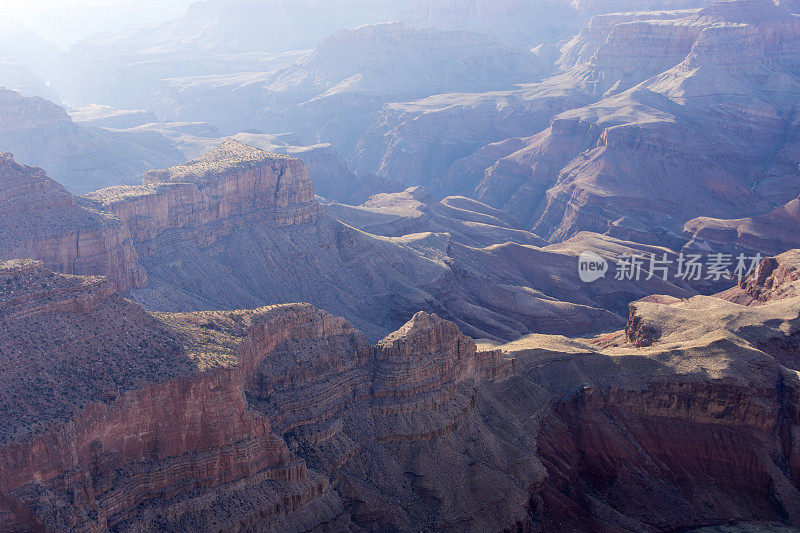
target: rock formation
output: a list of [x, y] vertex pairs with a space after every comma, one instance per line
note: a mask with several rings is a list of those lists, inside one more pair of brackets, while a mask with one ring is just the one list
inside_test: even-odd
[[503, 212], [465, 197], [451, 196], [436, 203], [424, 187], [413, 187], [399, 193], [383, 193], [372, 196], [359, 207], [336, 203], [324, 204], [323, 209], [331, 216], [349, 225], [373, 234], [396, 237], [410, 234], [430, 232], [435, 233], [448, 233], [453, 241], [464, 245], [481, 247], [499, 243], [514, 242], [521, 244], [542, 245], [544, 241], [537, 236], [521, 229], [518, 222]]
[[181, 154], [168, 143], [156, 150], [151, 149], [153, 142], [140, 144], [133, 142], [126, 136], [75, 124], [64, 108], [38, 97], [24, 97], [16, 92], [0, 88], [0, 152], [12, 152], [19, 162], [44, 168], [48, 174], [73, 191], [83, 193], [108, 185], [134, 182], [143, 171], [149, 168], [165, 166], [182, 160]]
[[[402, 331], [373, 348], [348, 323], [305, 305], [279, 306], [250, 311], [150, 316], [115, 293], [113, 286], [101, 279], [57, 275], [32, 262], [11, 262], [0, 265], [0, 318], [6, 332], [2, 340], [2, 380], [13, 392], [4, 398], [0, 452], [0, 525], [5, 529], [75, 529], [88, 530], [155, 528], [175, 530], [246, 527], [262, 530], [305, 529], [328, 521], [342, 528], [349, 522], [342, 499], [321, 469], [311, 469], [294, 436], [322, 444], [320, 455], [329, 441], [346, 443], [341, 419], [352, 423], [376, 404], [374, 434], [363, 435], [363, 424], [348, 428], [378, 447], [381, 439], [404, 427], [394, 424], [400, 412], [433, 430], [459, 421], [457, 410], [469, 407], [469, 393], [480, 381], [505, 378], [513, 372], [513, 361], [503, 360], [496, 351], [477, 353], [474, 342], [437, 317], [420, 314]], [[424, 412], [439, 407], [444, 417], [431, 425]], [[335, 396], [323, 391], [338, 380]], [[304, 397], [291, 392], [304, 389]]]
[[686, 248], [716, 249], [728, 252], [736, 252], [759, 253], [767, 255], [777, 254], [800, 245], [800, 197], [765, 214], [741, 219], [723, 220], [706, 217], [699, 217], [688, 221], [684, 227], [685, 233], [691, 237], [690, 241], [686, 244]]
[[138, 256], [128, 228], [117, 219], [83, 205], [60, 185], [46, 176], [43, 170], [17, 164], [10, 154], [0, 154], [0, 255], [4, 260], [33, 258], [43, 261], [50, 269], [67, 274], [100, 274], [110, 276], [123, 292], [146, 285], [146, 273], [138, 263]]
[[136, 305], [119, 297], [105, 280], [55, 274], [32, 262], [11, 262], [0, 265], [0, 324], [9, 332], [0, 339], [0, 380], [15, 393], [3, 396], [0, 425], [0, 527], [4, 530], [238, 530], [271, 531], [382, 529], [535, 530], [680, 529], [753, 520], [800, 526], [797, 435], [800, 428], [797, 297], [747, 307], [712, 297], [635, 304], [628, 330], [633, 346], [536, 334], [505, 345], [478, 345], [436, 314], [417, 313], [405, 326], [373, 346], [346, 321], [302, 303], [251, 310], [148, 315]]
[[791, 250], [776, 257], [769, 257], [763, 260], [757, 269], [739, 282], [738, 286], [722, 293], [719, 297], [744, 305], [758, 305], [777, 300], [796, 297], [800, 294], [800, 256], [796, 250]]
[[203, 230], [216, 223], [219, 231], [226, 231], [224, 221], [243, 216], [256, 216], [260, 221], [279, 226], [308, 223], [316, 220], [318, 206], [314, 199], [313, 188], [301, 160], [272, 154], [229, 140], [201, 158], [170, 169], [144, 172], [142, 185], [112, 187], [89, 194], [87, 198], [97, 203], [101, 209], [112, 213], [126, 223], [138, 247], [145, 249], [150, 241], [169, 230], [180, 229], [184, 235], [191, 235], [198, 244], [206, 245], [213, 244], [218, 235]]
[[[266, 1], [260, 0], [212, 0], [203, 2], [195, 2], [180, 16], [155, 26], [142, 27], [135, 31], [93, 37], [76, 44], [65, 55], [54, 84], [66, 98], [80, 105], [99, 103], [125, 108], [148, 108], [162, 80], [192, 76], [227, 75], [248, 72], [267, 72], [286, 65], [275, 57], [310, 49], [332, 32], [394, 19], [396, 0], [346, 0], [332, 4], [321, 0]], [[309, 19], [310, 11], [320, 18], [314, 24]], [[263, 31], [266, 26], [272, 31]]]
[[[536, 81], [551, 65], [524, 48], [497, 42], [483, 35], [462, 31], [445, 32], [432, 29], [416, 29], [395, 22], [369, 25], [338, 32], [319, 42], [312, 52], [287, 66], [256, 74], [245, 72], [222, 76], [183, 77], [164, 82], [157, 97], [159, 113], [171, 120], [222, 120], [226, 134], [253, 128], [270, 132], [292, 131], [298, 134], [303, 144], [329, 142], [346, 157], [350, 154], [368, 119], [386, 103], [414, 99], [451, 91], [467, 92], [511, 89], [515, 83]], [[217, 109], [210, 118], [208, 108]]]
[[[640, 12], [597, 16], [563, 48], [557, 75], [512, 91], [465, 95], [435, 95], [422, 100], [387, 105], [360, 139], [352, 161], [357, 174], [391, 176], [407, 186], [423, 184], [440, 196], [463, 194], [510, 213], [528, 229], [555, 243], [587, 230], [631, 240], [680, 247], [687, 241], [681, 234], [685, 223], [699, 216], [718, 219], [780, 216], [767, 213], [797, 198], [797, 120], [792, 95], [800, 80], [797, 62], [800, 28], [790, 5], [758, 0], [716, 3], [699, 10]], [[768, 254], [786, 250], [773, 248]]]
[[[551, 251], [524, 243], [537, 242], [534, 235], [509, 228], [509, 219], [487, 207], [463, 199], [466, 209], [457, 209], [458, 198], [436, 207], [436, 227], [369, 227], [370, 231], [383, 231], [378, 237], [318, 213], [308, 178], [299, 161], [270, 155], [231, 141], [197, 162], [145, 175], [146, 186], [106, 189], [88, 197], [129, 224], [142, 265], [147, 269], [151, 285], [131, 295], [150, 310], [234, 309], [301, 299], [349, 318], [374, 341], [402, 324], [420, 309], [439, 313], [475, 337], [512, 339], [531, 331], [574, 333], [612, 328], [624, 323], [628, 303], [657, 291], [683, 297], [694, 294], [693, 288], [659, 280], [610, 281], [588, 288], [578, 279], [577, 257], [584, 249], [608, 250], [611, 258], [636, 248], [636, 244], [589, 238]], [[261, 179], [252, 180], [252, 175], [227, 168], [230, 153], [237, 159], [258, 160]], [[366, 220], [377, 213], [362, 208]], [[209, 180], [212, 184], [199, 189], [197, 183]], [[448, 228], [453, 234], [430, 231]], [[423, 231], [406, 235], [403, 229]], [[271, 204], [273, 198], [282, 200], [279, 206]]]
[[[8, 175], [21, 202], [8, 204], [6, 235], [0, 253], [5, 258], [39, 258], [60, 272], [107, 275], [123, 291], [150, 310], [175, 311], [248, 308], [304, 300], [352, 320], [373, 341], [405, 323], [420, 309], [439, 314], [475, 337], [509, 340], [530, 332], [578, 334], [623, 326], [629, 302], [657, 292], [684, 298], [703, 288], [645, 275], [636, 281], [606, 279], [589, 287], [578, 279], [577, 258], [585, 250], [595, 250], [613, 261], [625, 253], [672, 253], [667, 250], [588, 234], [552, 249], [539, 248], [537, 236], [514, 228], [515, 222], [503, 213], [465, 198], [451, 198], [441, 203], [420, 203], [421, 191], [375, 197], [367, 207], [327, 206], [328, 214], [321, 213], [303, 165], [298, 159], [265, 152], [230, 140], [201, 158], [178, 167], [145, 173], [144, 185], [111, 187], [77, 199], [32, 171]], [[44, 183], [47, 195], [22, 194]], [[30, 215], [37, 209], [48, 213], [43, 219]], [[379, 236], [356, 228], [360, 225]]]

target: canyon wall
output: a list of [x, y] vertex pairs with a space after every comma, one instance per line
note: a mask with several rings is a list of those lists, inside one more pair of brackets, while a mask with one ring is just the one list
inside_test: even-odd
[[10, 154], [0, 154], [0, 249], [3, 259], [32, 258], [42, 260], [50, 268], [59, 272], [71, 274], [105, 274], [114, 280], [122, 292], [145, 285], [147, 278], [144, 269], [138, 265], [138, 257], [133, 240], [126, 226], [113, 217], [86, 208], [60, 185], [46, 176], [42, 170], [17, 164]]
[[[414, 353], [399, 354], [392, 348], [372, 347], [349, 323], [305, 304], [278, 306], [250, 311], [147, 316], [136, 305], [122, 299], [102, 278], [82, 278], [53, 274], [34, 262], [7, 262], [0, 269], [0, 321], [14, 332], [29, 327], [35, 338], [14, 335], [3, 338], [2, 363], [10, 362], [24, 345], [36, 347], [30, 359], [20, 361], [21, 392], [4, 399], [0, 453], [0, 524], [6, 529], [101, 531], [164, 528], [172, 530], [212, 529], [299, 530], [329, 521], [346, 526], [343, 504], [326, 477], [307, 467], [306, 459], [281, 436], [302, 427], [308, 436], [351, 409], [354, 397], [364, 408], [379, 398], [385, 403], [399, 401], [404, 412], [424, 411], [431, 402], [412, 402], [415, 390], [426, 389], [445, 403], [454, 387], [475, 387], [476, 380], [510, 374], [514, 363], [500, 361], [499, 352], [476, 353], [475, 344], [439, 318], [421, 314], [391, 342], [395, 346], [412, 345], [436, 355], [447, 371]], [[87, 363], [101, 364], [106, 370], [82, 387], [49, 385], [63, 378], [61, 365], [77, 364], [77, 380]], [[405, 392], [373, 392], [370, 384], [377, 378], [413, 387]], [[55, 389], [47, 398], [30, 392], [35, 381]], [[406, 365], [386, 367], [394, 359], [416, 361], [419, 370], [409, 373]], [[140, 347], [137, 355], [125, 350], [108, 352], [117, 344]], [[56, 334], [65, 323], [74, 325], [72, 337]], [[14, 378], [4, 370], [4, 383]], [[37, 414], [36, 424], [24, 417]], [[101, 331], [102, 344], [92, 340]]]
[[[260, 531], [383, 529], [495, 530], [672, 529], [745, 521], [800, 525], [799, 469], [800, 387], [798, 380], [796, 296], [747, 307], [713, 297], [647, 300], [633, 306], [629, 328], [653, 331], [647, 344], [533, 335], [505, 345], [478, 345], [436, 314], [419, 313], [399, 330], [373, 346], [346, 321], [302, 303], [249, 310], [146, 315], [137, 305], [121, 298], [106, 281], [52, 273], [33, 262], [10, 262], [0, 266], [0, 322], [15, 335], [2, 337], [0, 373], [3, 381], [30, 393], [6, 395], [0, 420], [0, 526], [5, 530], [133, 531], [142, 529]], [[65, 364], [85, 386], [60, 385]], [[81, 373], [104, 367], [92, 380]]]
[[169, 230], [179, 230], [202, 245], [211, 244], [221, 235], [230, 230], [230, 224], [238, 217], [251, 217], [261, 222], [276, 226], [285, 226], [315, 222], [318, 210], [313, 188], [304, 166], [300, 160], [255, 149], [234, 141], [226, 141], [199, 159], [171, 169], [149, 171], [143, 174], [143, 185], [113, 187], [92, 193], [87, 198], [98, 203], [101, 209], [117, 216], [127, 225], [139, 250], [146, 250], [148, 241]]

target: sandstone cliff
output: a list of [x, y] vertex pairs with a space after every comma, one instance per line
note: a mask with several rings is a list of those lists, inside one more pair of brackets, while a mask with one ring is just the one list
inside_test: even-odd
[[[588, 68], [599, 79], [617, 80], [601, 102], [556, 116], [550, 129], [533, 138], [528, 147], [509, 156], [508, 166], [534, 170], [534, 182], [516, 185], [518, 173], [507, 173], [502, 165], [488, 170], [479, 189], [479, 200], [505, 208], [522, 220], [530, 220], [535, 231], [548, 240], [558, 241], [583, 228], [627, 238], [677, 244], [684, 222], [699, 215], [726, 218], [766, 211], [770, 203], [782, 205], [796, 196], [796, 147], [783, 133], [796, 119], [782, 92], [761, 94], [751, 105], [741, 100], [742, 89], [755, 96], [768, 84], [799, 84], [796, 56], [800, 37], [799, 20], [782, 6], [760, 1], [715, 4], [677, 20], [656, 19], [617, 24], [589, 61]], [[664, 59], [659, 68], [666, 68], [632, 88], [610, 65], [626, 67], [625, 50], [649, 46]], [[556, 182], [539, 184], [537, 169], [541, 162], [558, 170]], [[539, 191], [547, 190], [534, 210], [527, 189]], [[556, 155], [553, 161], [538, 156], [543, 153]], [[766, 54], [774, 59], [769, 63], [761, 61]], [[735, 132], [726, 125], [738, 124]], [[512, 187], [503, 183], [507, 175]], [[643, 38], [649, 45], [638, 44]]]
[[166, 170], [147, 172], [144, 185], [111, 187], [77, 199], [45, 179], [47, 195], [22, 194], [39, 183], [36, 172], [10, 173], [19, 201], [9, 201], [5, 243], [0, 253], [41, 259], [60, 272], [106, 275], [127, 295], [155, 312], [251, 308], [267, 304], [306, 301], [352, 320], [373, 342], [403, 324], [421, 309], [439, 314], [475, 337], [509, 340], [531, 332], [577, 334], [622, 327], [629, 302], [655, 292], [685, 297], [695, 293], [691, 286], [654, 279], [629, 282], [609, 280], [588, 287], [577, 278], [576, 258], [585, 248], [609, 253], [609, 259], [634, 250], [672, 253], [665, 250], [592, 235], [550, 250], [538, 248], [539, 238], [515, 227], [517, 223], [504, 213], [468, 198], [451, 197], [436, 203], [420, 189], [375, 197], [360, 208], [330, 204], [322, 214], [302, 162], [229, 141], [197, 160]]
[[0, 527], [4, 530], [171, 530], [277, 531], [378, 529], [497, 530], [663, 530], [742, 521], [800, 524], [797, 435], [800, 427], [800, 387], [797, 380], [797, 297], [749, 307], [707, 297], [636, 304], [632, 321], [653, 332], [647, 345], [600, 347], [593, 341], [535, 334], [503, 346], [478, 346], [453, 324], [426, 313], [418, 313], [405, 326], [373, 346], [346, 321], [302, 303], [242, 311], [147, 315], [102, 280], [53, 274], [33, 263], [17, 262], [0, 266], [0, 320], [3, 326], [0, 378], [20, 393], [3, 396], [0, 459]]
[[[142, 186], [117, 186], [92, 193], [86, 197], [96, 202], [101, 209], [112, 213], [127, 224], [139, 249], [147, 250], [147, 243], [168, 230], [177, 230], [204, 245], [212, 244], [218, 236], [218, 231], [226, 231], [225, 222], [243, 216], [254, 217], [261, 222], [281, 226], [314, 222], [319, 208], [314, 199], [313, 188], [302, 163], [296, 159], [269, 153], [228, 140], [199, 159], [180, 166], [164, 170], [145, 172]], [[216, 232], [207, 231], [217, 222]]]
[[146, 285], [146, 272], [137, 264], [138, 258], [129, 230], [118, 219], [86, 207], [60, 185], [46, 176], [42, 170], [17, 164], [10, 154], [0, 154], [0, 256], [3, 260], [32, 258], [41, 260], [50, 268], [59, 272], [71, 274], [101, 274], [110, 276], [123, 292]]

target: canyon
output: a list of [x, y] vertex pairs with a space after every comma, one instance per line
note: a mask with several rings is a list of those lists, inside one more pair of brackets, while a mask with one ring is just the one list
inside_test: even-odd
[[[752, 520], [797, 526], [800, 522], [797, 439], [800, 429], [797, 296], [786, 293], [749, 307], [714, 297], [647, 299], [632, 306], [626, 331], [587, 340], [537, 334], [503, 345], [464, 337], [455, 324], [423, 312], [373, 346], [345, 320], [305, 304], [278, 305], [252, 310], [149, 314], [119, 295], [107, 280], [52, 273], [34, 261], [15, 261], [0, 266], [0, 319], [5, 330], [26, 333], [2, 337], [3, 384], [20, 392], [3, 396], [1, 458], [6, 468], [0, 478], [0, 523], [4, 531], [67, 529], [86, 531], [160, 529], [178, 530], [425, 529], [480, 531], [519, 528], [528, 530], [671, 529]], [[797, 273], [797, 253], [775, 260]]]
[[[269, 153], [230, 139], [196, 160], [164, 170], [145, 172], [142, 185], [116, 186], [75, 198], [34, 168], [16, 174], [14, 196], [0, 206], [0, 219], [9, 221], [0, 244], [4, 259], [38, 259], [60, 273], [106, 275], [129, 297], [153, 311], [190, 311], [249, 308], [304, 300], [354, 322], [373, 342], [399, 327], [420, 310], [437, 313], [476, 338], [511, 340], [532, 331], [573, 334], [623, 326], [628, 303], [655, 292], [686, 298], [704, 287], [647, 275], [636, 281], [609, 279], [606, 283], [588, 286], [579, 280], [575, 264], [582, 250], [594, 249], [613, 259], [628, 253], [675, 254], [669, 250], [591, 234], [578, 235], [573, 241], [546, 248], [538, 237], [517, 227], [513, 219], [470, 199], [455, 196], [441, 205], [417, 193], [428, 205], [414, 199], [414, 192], [376, 196], [362, 208], [332, 204], [319, 205], [303, 162], [286, 155]], [[35, 186], [44, 189], [41, 197], [24, 197]], [[49, 219], [34, 217], [36, 210], [52, 213]], [[47, 233], [61, 227], [56, 238]]]
[[[800, 529], [800, 88], [800, 3], [796, 0], [199, 0], [174, 19], [91, 36], [63, 50], [3, 15], [0, 30], [0, 532], [248, 531], [786, 532]], [[715, 276], [710, 264], [728, 258], [737, 272]], [[111, 8], [76, 1], [75, 16]], [[180, 0], [170, 1], [154, 11], [178, 13]], [[696, 278], [690, 275], [687, 259], [704, 263]]]
[[[350, 161], [359, 175], [391, 176], [405, 186], [426, 185], [437, 197], [460, 193], [509, 213], [531, 231], [555, 244], [581, 231], [593, 231], [625, 239], [679, 247], [687, 243], [683, 225], [698, 217], [728, 220], [764, 216], [797, 198], [797, 152], [793, 100], [800, 73], [797, 66], [798, 20], [792, 3], [748, 1], [714, 3], [701, 9], [598, 15], [561, 48], [555, 74], [539, 82], [524, 84], [515, 90], [470, 94], [444, 94], [385, 106], [359, 141]], [[773, 246], [763, 253], [782, 252]]]

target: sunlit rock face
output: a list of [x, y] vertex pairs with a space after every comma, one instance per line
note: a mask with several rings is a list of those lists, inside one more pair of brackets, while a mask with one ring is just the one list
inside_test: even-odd
[[[140, 266], [147, 271], [149, 284], [129, 295], [152, 310], [234, 309], [304, 300], [349, 318], [373, 340], [381, 338], [422, 309], [440, 313], [473, 336], [508, 340], [531, 331], [575, 333], [622, 326], [628, 302], [656, 291], [681, 296], [694, 294], [691, 287], [645, 279], [629, 284], [611, 282], [610, 287], [582, 288], [575, 267], [577, 249], [543, 250], [539, 237], [518, 228], [513, 218], [470, 199], [453, 197], [439, 204], [419, 190], [375, 196], [361, 208], [332, 203], [320, 208], [302, 162], [284, 155], [272, 154], [230, 140], [197, 160], [173, 168], [145, 173], [143, 185], [112, 187], [88, 195], [83, 202], [122, 221], [132, 238]], [[598, 240], [597, 245], [616, 253], [626, 245]]]
[[800, 292], [800, 254], [794, 249], [774, 257], [765, 258], [758, 267], [745, 278], [740, 281], [737, 286], [721, 294], [722, 298], [744, 305], [759, 305], [782, 299], [796, 297]]
[[[800, 64], [797, 59], [800, 44], [800, 21], [781, 7], [768, 2], [743, 2], [736, 5], [716, 4], [672, 25], [678, 33], [697, 32], [689, 53], [674, 67], [629, 90], [607, 98], [597, 104], [561, 115], [529, 150], [549, 152], [578, 135], [583, 142], [596, 139], [596, 146], [586, 147], [577, 158], [570, 152], [554, 186], [549, 187], [538, 212], [530, 212], [535, 230], [550, 240], [562, 238], [580, 228], [607, 231], [620, 236], [679, 234], [685, 221], [698, 215], [724, 218], [770, 210], [770, 203], [784, 203], [796, 197], [796, 165], [788, 163], [796, 148], [784, 133], [797, 120], [783, 89], [800, 84]], [[486, 175], [482, 197], [491, 194], [494, 176]], [[504, 204], [519, 215], [524, 206], [512, 199]], [[654, 21], [651, 25], [657, 28], [665, 23]], [[625, 25], [633, 31], [636, 25]]]
[[88, 195], [88, 199], [96, 202], [104, 209], [116, 215], [128, 225], [137, 244], [142, 245], [171, 229], [181, 229], [187, 232], [196, 231], [198, 239], [211, 244], [216, 237], [198, 229], [241, 216], [256, 215], [265, 222], [279, 226], [314, 222], [318, 208], [311, 183], [301, 160], [273, 154], [233, 141], [228, 140], [199, 159], [178, 167], [145, 172], [141, 186], [124, 186], [107, 188]]

